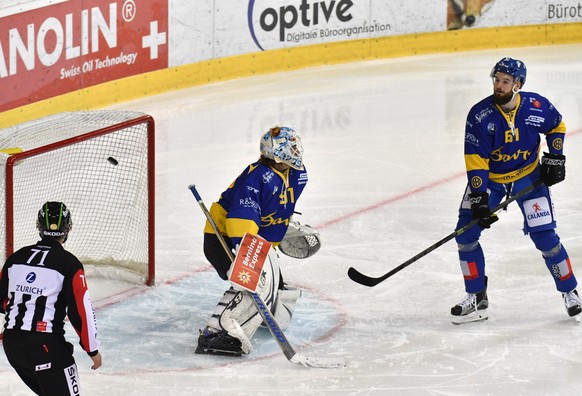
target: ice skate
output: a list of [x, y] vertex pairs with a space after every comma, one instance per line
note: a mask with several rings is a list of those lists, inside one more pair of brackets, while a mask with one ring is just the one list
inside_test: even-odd
[[454, 324], [461, 324], [465, 323], [483, 321], [488, 318], [487, 310], [488, 306], [488, 300], [486, 290], [475, 294], [469, 292], [458, 304], [451, 308], [452, 322]]
[[579, 296], [575, 289], [570, 292], [566, 293], [561, 293], [563, 298], [566, 311], [570, 317], [576, 317], [579, 321], [580, 315], [582, 312], [582, 301]]
[[200, 335], [198, 341], [198, 345], [195, 351], [196, 354], [209, 354], [214, 355], [237, 356], [241, 356], [243, 352], [242, 350], [241, 341], [231, 336], [225, 331], [215, 332], [207, 328], [200, 331]]

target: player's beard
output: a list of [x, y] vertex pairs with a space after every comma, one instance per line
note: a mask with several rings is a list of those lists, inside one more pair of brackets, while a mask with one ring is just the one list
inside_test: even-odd
[[506, 94], [500, 93], [502, 92], [495, 91], [493, 97], [495, 103], [501, 106], [506, 104], [512, 100], [513, 96], [513, 92], [510, 92]]

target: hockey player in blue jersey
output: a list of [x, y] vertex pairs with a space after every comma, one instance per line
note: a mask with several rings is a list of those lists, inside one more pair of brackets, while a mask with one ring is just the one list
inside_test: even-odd
[[[526, 68], [523, 62], [510, 58], [502, 58], [493, 68], [490, 75], [493, 81], [493, 94], [472, 107], [467, 117], [465, 135], [465, 160], [468, 182], [459, 212], [458, 229], [475, 219], [479, 220], [478, 225], [457, 236], [458, 252], [467, 295], [456, 305], [451, 308], [452, 322], [456, 324], [487, 319], [488, 300], [484, 253], [479, 242], [481, 232], [497, 220], [496, 216], [490, 214], [490, 209], [498, 205], [504, 198], [516, 193], [540, 179], [545, 183], [517, 201], [524, 218], [524, 233], [528, 235], [541, 254], [558, 290], [562, 295], [568, 316], [578, 316], [582, 311], [582, 302], [576, 290], [577, 285], [568, 254], [555, 231], [556, 225], [552, 201], [548, 187], [565, 180], [565, 157], [563, 153], [563, 146], [566, 128], [561, 115], [548, 99], [536, 93], [521, 91], [526, 81]], [[540, 164], [541, 140], [542, 134], [545, 139], [548, 152], [544, 152]]]
[[[210, 213], [227, 244], [234, 251], [245, 233], [261, 236], [286, 254], [282, 248], [288, 239], [288, 234], [314, 236], [304, 232], [303, 226], [291, 220], [298, 200], [308, 180], [307, 172], [303, 164], [303, 150], [301, 138], [293, 129], [286, 127], [274, 127], [264, 134], [260, 141], [260, 159], [248, 166], [211, 206]], [[250, 339], [262, 322], [249, 295], [231, 287], [223, 296], [206, 326], [200, 333], [196, 353], [238, 356], [252, 352]], [[266, 282], [258, 293], [270, 309], [281, 328], [285, 328], [290, 320], [297, 299], [301, 290], [292, 288], [283, 281], [278, 264], [278, 256], [275, 250], [270, 250], [268, 262], [263, 268], [263, 276]], [[211, 225], [207, 222], [204, 231], [204, 253], [221, 278], [226, 280], [232, 263]], [[306, 251], [292, 257], [303, 258], [314, 253], [306, 243]], [[293, 252], [297, 244], [287, 244], [287, 249]], [[304, 240], [303, 236], [297, 236], [293, 241]]]

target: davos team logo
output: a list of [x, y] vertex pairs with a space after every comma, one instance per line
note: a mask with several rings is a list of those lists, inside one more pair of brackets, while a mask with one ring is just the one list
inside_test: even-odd
[[474, 176], [473, 178], [472, 176], [471, 183], [472, 187], [476, 189], [480, 187], [483, 183], [483, 182], [482, 178], [478, 176]]
[[26, 275], [26, 279], [27, 283], [33, 283], [36, 279], [36, 274], [33, 272], [31, 272]]

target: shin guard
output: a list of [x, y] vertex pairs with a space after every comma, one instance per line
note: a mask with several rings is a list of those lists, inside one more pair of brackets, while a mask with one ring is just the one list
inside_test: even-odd
[[536, 247], [541, 253], [547, 267], [556, 285], [557, 290], [563, 293], [570, 292], [576, 288], [577, 282], [573, 272], [569, 257], [567, 251], [561, 243], [560, 239], [553, 229], [537, 232], [533, 232], [529, 234]]
[[475, 242], [471, 247], [465, 246], [459, 246], [459, 254], [460, 264], [465, 284], [465, 289], [467, 293], [477, 293], [482, 291], [486, 288], [485, 279], [485, 261], [482, 249], [479, 243]]

